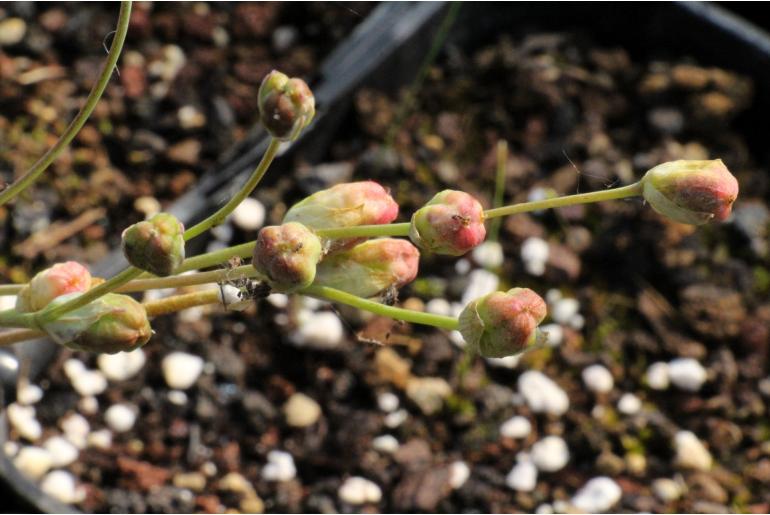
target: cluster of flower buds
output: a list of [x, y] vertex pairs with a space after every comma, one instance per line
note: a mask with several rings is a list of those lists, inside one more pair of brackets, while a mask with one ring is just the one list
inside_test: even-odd
[[92, 276], [86, 267], [73, 261], [56, 264], [36, 274], [30, 282], [18, 294], [15, 309], [20, 312], [31, 312], [38, 311], [44, 308], [55, 299], [63, 295], [84, 292], [92, 286]]
[[252, 264], [257, 271], [264, 276], [271, 288], [277, 291], [288, 293], [296, 291], [312, 284], [316, 274], [316, 267], [322, 256], [322, 245], [315, 233], [299, 222], [289, 222], [278, 226], [270, 226], [262, 228], [259, 233], [254, 250]]
[[445, 190], [435, 195], [425, 206], [415, 212], [411, 220], [410, 239], [423, 250], [438, 254], [457, 256], [463, 255], [484, 241], [486, 234], [484, 223], [484, 211], [480, 203], [472, 196], [465, 192], [453, 190]]
[[[109, 293], [78, 309], [72, 311], [47, 324], [43, 328], [51, 338], [63, 345], [76, 350], [111, 354], [124, 351], [129, 352], [142, 346], [150, 339], [152, 332], [144, 306], [128, 295]], [[43, 313], [72, 299], [81, 293], [74, 293], [61, 296], [52, 301]]]
[[465, 341], [469, 345], [484, 357], [496, 358], [519, 354], [542, 342], [546, 338], [537, 328], [547, 314], [546, 303], [538, 294], [527, 288], [514, 288], [506, 292], [495, 292], [484, 296], [469, 303], [460, 314], [459, 320], [461, 333]]
[[711, 220], [723, 221], [729, 217], [733, 203], [738, 195], [738, 182], [719, 158], [715, 160], [680, 160], [663, 163], [649, 170], [641, 180], [644, 199], [659, 213], [677, 222], [695, 225], [701, 225]]
[[122, 234], [122, 247], [124, 255], [130, 264], [140, 269], [159, 276], [169, 276], [181, 265], [185, 258], [184, 226], [174, 215], [166, 213], [158, 213], [148, 220], [137, 223], [127, 228]]
[[296, 139], [299, 134], [312, 120], [315, 114], [315, 100], [311, 90], [304, 81], [298, 78], [291, 78], [280, 72], [273, 70], [264, 79], [258, 92], [258, 104], [262, 123], [270, 134], [275, 138], [282, 141], [290, 141]]
[[319, 285], [333, 287], [361, 297], [373, 297], [391, 288], [398, 288], [413, 281], [417, 275], [419, 263], [419, 252], [408, 240], [391, 238], [379, 238], [366, 241], [351, 248], [334, 253], [325, 258], [318, 267], [315, 283]]

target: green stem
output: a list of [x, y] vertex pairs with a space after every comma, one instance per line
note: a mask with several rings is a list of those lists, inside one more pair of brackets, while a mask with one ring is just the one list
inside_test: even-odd
[[415, 311], [382, 304], [359, 297], [346, 292], [325, 286], [312, 285], [299, 291], [299, 293], [310, 296], [344, 304], [379, 315], [399, 320], [437, 327], [449, 330], [456, 330], [460, 326], [457, 318]]
[[18, 312], [14, 309], [10, 309], [6, 310], [0, 311], [0, 327], [27, 328], [33, 329], [37, 327], [35, 324], [34, 319], [29, 313], [22, 313]]
[[4, 285], [0, 285], [0, 296], [11, 295], [17, 295], [26, 284], [8, 284]]
[[227, 217], [257, 186], [265, 174], [280, 148], [281, 142], [273, 137], [265, 153], [257, 167], [242, 188], [223, 206], [217, 211], [204, 220], [185, 231], [184, 236], [185, 241], [192, 239], [216, 225], [222, 224]]
[[54, 146], [49, 149], [30, 169], [0, 194], [0, 206], [4, 205], [35, 182], [53, 161], [59, 156], [81, 129], [94, 109], [102, 95], [112, 75], [121, 52], [126, 36], [130, 19], [131, 7], [131, 1], [122, 1], [116, 31], [105, 63], [98, 79], [88, 96], [85, 104], [72, 121]]
[[252, 241], [215, 251], [203, 254], [186, 259], [180, 267], [175, 272], [176, 274], [192, 270], [213, 266], [220, 264], [235, 256], [242, 258], [251, 257], [256, 242]]
[[408, 236], [411, 223], [397, 223], [395, 224], [369, 225], [365, 225], [349, 227], [331, 228], [314, 230], [319, 237], [333, 239], [361, 237], [396, 236]]
[[[493, 204], [493, 208], [498, 208], [502, 206], [504, 198], [506, 169], [508, 158], [508, 146], [506, 140], [499, 140], [497, 146], [497, 158], [496, 177]], [[501, 219], [497, 218], [490, 223], [489, 238], [490, 241], [497, 241], [501, 223]]]
[[116, 291], [121, 292], [136, 292], [154, 289], [171, 288], [177, 288], [189, 286], [233, 280], [234, 281], [241, 278], [246, 278], [259, 277], [259, 273], [250, 265], [245, 265], [233, 268], [209, 271], [168, 277], [160, 277], [134, 280], [117, 288]]

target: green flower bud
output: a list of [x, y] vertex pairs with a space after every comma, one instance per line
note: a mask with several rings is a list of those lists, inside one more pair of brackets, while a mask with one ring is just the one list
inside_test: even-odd
[[425, 251], [444, 255], [459, 256], [464, 254], [484, 241], [486, 234], [484, 223], [484, 211], [480, 203], [472, 196], [462, 191], [450, 190], [445, 190], [438, 193], [424, 206], [415, 212], [411, 220], [410, 237], [415, 244]]
[[[58, 343], [75, 350], [111, 354], [124, 351], [129, 352], [143, 346], [153, 334], [144, 306], [128, 295], [109, 293], [86, 305], [66, 314], [43, 327], [44, 331]], [[80, 292], [57, 297], [44, 311], [51, 309], [80, 295]]]
[[258, 95], [258, 102], [262, 124], [272, 136], [282, 141], [290, 141], [296, 139], [303, 128], [310, 124], [315, 114], [315, 100], [312, 92], [305, 82], [298, 78], [291, 78], [280, 72], [274, 70], [265, 77], [260, 87]]
[[172, 274], [176, 268], [180, 266], [185, 258], [184, 226], [173, 215], [166, 213], [158, 213], [148, 220], [137, 223], [127, 228], [122, 234], [122, 244], [123, 252], [130, 264], [138, 268], [159, 276], [167, 276]]
[[298, 290], [312, 284], [316, 274], [316, 267], [322, 256], [322, 246], [318, 237], [308, 228], [297, 222], [291, 222], [276, 226], [270, 226], [260, 229], [256, 243], [252, 263], [255, 269], [264, 276], [273, 290], [286, 293]]
[[494, 292], [469, 303], [459, 316], [460, 332], [467, 343], [484, 357], [497, 358], [518, 354], [545, 340], [537, 328], [546, 315], [547, 309], [544, 300], [532, 290], [525, 288], [514, 288], [506, 292]]

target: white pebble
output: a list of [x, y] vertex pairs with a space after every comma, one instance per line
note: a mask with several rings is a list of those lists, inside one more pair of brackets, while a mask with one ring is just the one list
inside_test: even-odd
[[268, 481], [288, 481], [293, 479], [296, 475], [296, 467], [292, 455], [286, 452], [277, 450], [273, 450], [268, 453], [267, 457], [268, 463], [263, 467], [261, 472], [262, 478]]
[[558, 347], [563, 342], [564, 336], [564, 329], [560, 324], [552, 323], [540, 326], [541, 332], [547, 333], [547, 337], [546, 344], [551, 347]]
[[146, 357], [143, 349], [137, 349], [130, 352], [121, 352], [113, 354], [100, 354], [97, 359], [97, 365], [104, 375], [111, 381], [123, 381], [132, 378], [142, 369], [146, 362]]
[[463, 276], [469, 273], [472, 268], [472, 266], [469, 260], [463, 258], [456, 261], [455, 264], [455, 270], [459, 276]]
[[164, 378], [167, 384], [173, 389], [184, 390], [190, 388], [198, 379], [204, 367], [204, 360], [199, 356], [183, 352], [176, 351], [169, 354], [163, 358], [161, 365]]
[[107, 379], [99, 370], [84, 370], [70, 378], [70, 380], [74, 390], [82, 396], [92, 396], [101, 394], [107, 389]]
[[497, 291], [499, 284], [499, 277], [493, 273], [483, 269], [475, 269], [469, 275], [469, 282], [462, 296], [462, 303], [464, 306], [472, 301], [490, 293]]
[[692, 358], [677, 358], [670, 361], [668, 365], [669, 377], [671, 382], [679, 388], [687, 391], [694, 392], [699, 390], [707, 378], [707, 373], [703, 366], [696, 360]]
[[393, 454], [399, 449], [400, 445], [398, 441], [394, 436], [387, 434], [375, 437], [372, 441], [372, 447], [376, 450], [383, 453], [388, 454]]
[[506, 477], [505, 481], [507, 486], [512, 489], [521, 492], [530, 492], [534, 490], [537, 484], [538, 471], [535, 465], [530, 461], [521, 461], [513, 467]]
[[75, 477], [69, 472], [61, 470], [57, 470], [49, 473], [45, 476], [41, 482], [40, 487], [43, 492], [63, 503], [70, 504], [82, 501], [85, 497], [85, 490], [77, 488]]
[[710, 453], [696, 435], [690, 431], [678, 431], [674, 438], [675, 457], [674, 460], [675, 464], [683, 468], [705, 471], [709, 471], [713, 463], [713, 459]]
[[97, 413], [99, 408], [99, 403], [96, 397], [92, 396], [82, 397], [78, 402], [78, 409], [83, 413], [87, 415], [92, 415]]
[[119, 433], [128, 431], [133, 427], [136, 420], [136, 413], [134, 408], [127, 404], [114, 404], [107, 409], [104, 416], [106, 424], [114, 431]]
[[39, 386], [32, 384], [27, 381], [22, 381], [17, 390], [16, 399], [19, 404], [28, 405], [33, 405], [42, 399], [43, 391]]
[[532, 446], [531, 455], [532, 461], [539, 470], [545, 472], [554, 472], [563, 468], [568, 463], [570, 455], [569, 450], [564, 439], [558, 436], [547, 436], [537, 442]]
[[506, 438], [518, 439], [525, 438], [530, 434], [532, 429], [531, 422], [526, 417], [520, 416], [515, 416], [505, 421], [500, 427], [500, 435]]
[[75, 376], [86, 370], [85, 364], [81, 361], [74, 358], [68, 358], [63, 364], [63, 370], [68, 379], [72, 381]]
[[614, 385], [614, 381], [610, 372], [605, 366], [598, 364], [594, 364], [583, 369], [581, 374], [583, 381], [588, 389], [595, 393], [606, 393], [611, 391]]
[[267, 296], [267, 300], [270, 304], [277, 308], [281, 309], [288, 307], [289, 299], [288, 295], [280, 293], [273, 293]]
[[558, 416], [563, 415], [569, 407], [569, 399], [565, 391], [549, 378], [541, 372], [534, 370], [528, 370], [521, 375], [518, 379], [518, 386], [519, 392], [524, 398], [527, 404], [534, 412], [538, 413], [543, 412]]
[[500, 358], [485, 358], [485, 361], [492, 366], [500, 368], [515, 369], [518, 365], [521, 359], [522, 354], [507, 356]]
[[466, 482], [470, 476], [471, 470], [467, 463], [463, 461], [456, 461], [451, 463], [449, 469], [449, 476], [448, 481], [450, 488], [456, 490], [462, 487]]
[[472, 254], [474, 261], [484, 268], [496, 268], [502, 265], [504, 258], [503, 249], [499, 242], [493, 241], [487, 241], [474, 248]]
[[535, 510], [535, 513], [541, 515], [550, 515], [554, 513], [555, 513], [554, 507], [550, 504], [548, 503], [545, 503], [538, 505]]
[[175, 405], [179, 406], [183, 406], [187, 404], [188, 400], [188, 396], [184, 391], [178, 390], [172, 390], [168, 392], [167, 398], [170, 402]]
[[288, 425], [292, 427], [302, 428], [311, 426], [317, 422], [322, 413], [320, 405], [312, 398], [302, 393], [293, 393], [282, 408]]
[[85, 448], [87, 442], [87, 438], [90, 431], [90, 426], [87, 420], [82, 415], [76, 414], [72, 414], [60, 420], [60, 425], [67, 439], [75, 445], [79, 449]]
[[408, 417], [408, 413], [405, 409], [401, 409], [389, 413], [385, 417], [383, 421], [386, 427], [393, 429], [399, 426], [405, 422]]
[[551, 318], [556, 322], [560, 324], [568, 324], [576, 314], [577, 316], [580, 306], [578, 300], [573, 298], [563, 298], [552, 303], [550, 311]]
[[236, 207], [232, 214], [233, 223], [240, 228], [247, 231], [252, 231], [258, 229], [263, 225], [265, 218], [265, 209], [262, 203], [256, 199], [252, 198], [247, 198]]
[[32, 441], [39, 439], [42, 434], [42, 427], [36, 417], [36, 412], [34, 406], [26, 406], [16, 403], [11, 403], [7, 408], [8, 420], [10, 424], [19, 434], [23, 438]]
[[49, 452], [41, 447], [29, 446], [22, 448], [13, 460], [15, 466], [26, 476], [36, 480], [42, 477], [45, 473], [49, 471], [52, 465], [52, 459]]
[[600, 476], [589, 480], [575, 495], [571, 501], [574, 506], [585, 512], [594, 513], [607, 511], [620, 501], [622, 495], [622, 491], [620, 487], [615, 481], [608, 477]]
[[50, 454], [53, 467], [65, 467], [74, 462], [79, 457], [79, 450], [66, 438], [59, 436], [54, 436], [45, 441], [43, 446]]
[[88, 446], [97, 448], [102, 449], [107, 449], [111, 446], [112, 442], [112, 432], [107, 429], [101, 429], [92, 432], [88, 436], [87, 440]]
[[618, 402], [617, 407], [620, 412], [626, 415], [634, 415], [640, 412], [642, 407], [642, 402], [637, 396], [632, 393], [626, 393], [621, 396]]
[[580, 330], [584, 327], [585, 323], [585, 318], [579, 313], [572, 316], [567, 323], [571, 328], [576, 330]]
[[450, 303], [445, 299], [441, 298], [433, 298], [426, 303], [425, 307], [425, 311], [433, 314], [447, 316], [451, 316], [452, 312], [452, 307]]
[[228, 311], [242, 311], [248, 308], [251, 304], [252, 300], [247, 296], [243, 296], [240, 288], [230, 284], [225, 284], [220, 286], [219, 291], [219, 301]]
[[180, 125], [183, 129], [193, 129], [201, 127], [206, 123], [206, 116], [198, 110], [194, 105], [186, 105], [179, 108], [177, 114]]
[[552, 289], [547, 290], [545, 295], [545, 299], [548, 305], [553, 304], [564, 297], [560, 290], [555, 288], [550, 288]]
[[655, 362], [649, 366], [646, 372], [646, 380], [647, 384], [651, 389], [658, 390], [666, 390], [669, 386], [670, 382], [669, 377], [669, 367], [667, 363], [663, 362]]
[[523, 242], [520, 253], [523, 262], [528, 273], [535, 276], [543, 275], [549, 255], [549, 247], [547, 242], [541, 238], [537, 237], [530, 237]]
[[351, 505], [359, 505], [371, 503], [377, 503], [381, 500], [382, 494], [380, 487], [371, 481], [362, 477], [355, 476], [347, 479], [340, 487], [338, 491], [338, 495], [341, 501]]
[[653, 494], [663, 502], [667, 503], [679, 499], [682, 494], [682, 488], [677, 482], [672, 479], [666, 478], [660, 478], [653, 481], [651, 487]]
[[333, 349], [338, 347], [344, 340], [344, 328], [338, 316], [332, 312], [328, 311], [316, 312], [309, 312], [298, 328], [289, 335], [289, 339], [297, 346], [319, 349]]
[[392, 412], [398, 409], [400, 402], [399, 397], [395, 394], [391, 392], [384, 392], [377, 395], [377, 403], [380, 410], [386, 412]]
[[282, 53], [289, 49], [295, 42], [298, 36], [298, 32], [296, 28], [291, 26], [279, 26], [274, 29], [272, 33], [272, 43], [274, 50], [278, 53]]

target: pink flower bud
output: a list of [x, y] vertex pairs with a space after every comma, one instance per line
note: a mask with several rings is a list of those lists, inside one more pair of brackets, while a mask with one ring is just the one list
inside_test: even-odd
[[419, 262], [419, 252], [407, 239], [381, 238], [366, 241], [346, 250], [329, 255], [319, 264], [314, 284], [336, 288], [361, 297], [372, 297], [392, 287], [398, 288], [414, 280], [417, 274]]
[[[123, 351], [129, 352], [142, 346], [151, 338], [152, 332], [144, 306], [129, 296], [112, 293], [108, 294], [45, 325], [44, 330], [57, 342], [75, 350], [112, 354]], [[81, 294], [77, 293], [59, 297], [48, 306], [52, 308]]]
[[148, 220], [137, 223], [127, 228], [122, 234], [122, 246], [123, 252], [130, 264], [138, 268], [159, 276], [168, 276], [184, 262], [185, 254], [184, 227], [173, 215], [166, 213], [158, 213]]
[[312, 91], [302, 79], [292, 78], [273, 69], [264, 79], [258, 92], [258, 102], [262, 123], [271, 135], [277, 139], [284, 141], [290, 141], [296, 139], [302, 129], [311, 122], [315, 114], [315, 101]]
[[[288, 210], [284, 218], [284, 222], [294, 221], [299, 222], [312, 229], [351, 227], [361, 225], [376, 225], [390, 223], [398, 216], [398, 205], [386, 189], [374, 181], [361, 181], [341, 184], [314, 193], [293, 206]], [[334, 250], [352, 246], [362, 239], [334, 240]]]
[[532, 290], [525, 288], [514, 288], [506, 292], [494, 292], [469, 303], [459, 316], [460, 331], [465, 341], [485, 357], [499, 358], [520, 353], [540, 341], [537, 327], [546, 315], [547, 310], [544, 300]]
[[62, 295], [77, 292], [84, 292], [90, 288], [92, 279], [88, 270], [78, 262], [68, 261], [53, 266], [36, 274], [27, 286], [20, 291], [17, 298], [16, 309], [20, 312], [29, 312], [41, 310], [54, 299]]
[[411, 220], [410, 239], [423, 250], [439, 254], [458, 256], [464, 254], [484, 241], [486, 234], [484, 223], [484, 212], [480, 203], [473, 196], [461, 191], [445, 190], [435, 195], [427, 204], [415, 212]]
[[677, 222], [695, 225], [703, 224], [711, 220], [722, 221], [729, 217], [732, 205], [737, 197], [739, 188], [737, 180], [729, 171], [720, 159], [714, 160], [681, 160], [664, 163], [649, 170], [641, 180], [643, 187], [643, 197], [657, 212]]
[[270, 226], [260, 229], [256, 243], [252, 263], [256, 270], [264, 275], [270, 286], [276, 291], [289, 293], [311, 285], [316, 275], [316, 267], [322, 256], [322, 248], [320, 240], [312, 231], [300, 223], [290, 222], [279, 226]]

